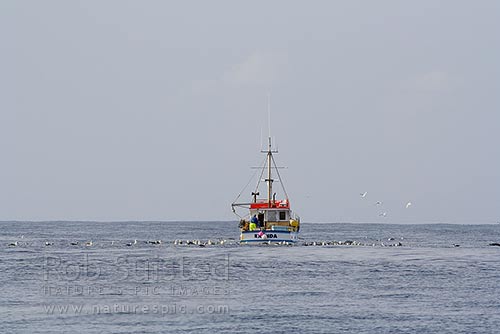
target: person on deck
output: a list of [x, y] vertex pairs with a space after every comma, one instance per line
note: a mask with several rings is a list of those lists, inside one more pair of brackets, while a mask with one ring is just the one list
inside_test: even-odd
[[251, 222], [256, 224], [257, 226], [258, 222], [258, 219], [256, 215], [253, 215], [251, 219]]
[[253, 231], [257, 229], [258, 220], [256, 216], [257, 215], [253, 215], [253, 217], [251, 219], [249, 226], [249, 230], [252, 231]]

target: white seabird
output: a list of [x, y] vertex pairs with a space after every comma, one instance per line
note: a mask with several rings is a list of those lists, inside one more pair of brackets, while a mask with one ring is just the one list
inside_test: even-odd
[[361, 198], [365, 198], [367, 194], [367, 192], [363, 192], [365, 193], [360, 193]]
[[409, 202], [406, 204], [406, 208], [409, 208], [412, 204], [413, 203]]
[[133, 239], [135, 240], [132, 242], [127, 243], [126, 246], [130, 246], [129, 247], [133, 245], [136, 245], [137, 243], [137, 239]]

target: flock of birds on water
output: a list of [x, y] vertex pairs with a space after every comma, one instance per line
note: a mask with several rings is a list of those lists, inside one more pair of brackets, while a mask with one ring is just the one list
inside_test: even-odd
[[[196, 247], [219, 246], [236, 246], [242, 244], [235, 239], [203, 240], [183, 240], [179, 239], [165, 243], [161, 240], [155, 240], [139, 241], [135, 239], [128, 242], [110, 241], [96, 243], [92, 240], [83, 242], [77, 241], [64, 242], [64, 245], [83, 248], [114, 246], [139, 247], [142, 245], [156, 245], [169, 244], [175, 246], [192, 246]], [[403, 237], [397, 239], [390, 236], [387, 240], [377, 240], [377, 242], [360, 242], [355, 240], [335, 241], [307, 241], [301, 240], [295, 243], [284, 241], [279, 242], [265, 241], [258, 243], [259, 245], [288, 246], [296, 245], [301, 246], [359, 246], [400, 247], [404, 245], [402, 243]], [[33, 242], [20, 241], [8, 242], [7, 247], [28, 247], [33, 245]], [[59, 246], [63, 244], [62, 242], [56, 243], [52, 241], [43, 241], [37, 245], [46, 247]], [[500, 243], [493, 242], [488, 246], [500, 246]], [[460, 244], [452, 244], [451, 247], [460, 247]], [[19, 238], [24, 241], [24, 234]]]
[[[377, 200], [374, 204], [376, 206], [381, 208], [382, 206], [383, 208], [383, 201], [381, 201]], [[378, 216], [383, 218], [387, 217], [387, 214], [389, 214], [385, 211], [381, 211]], [[364, 192], [359, 194], [362, 199], [368, 198], [367, 197], [368, 192], [366, 192], [366, 191]], [[412, 202], [406, 202], [405, 206], [403, 206], [407, 209], [408, 209], [412, 206]]]
[[[402, 246], [401, 242], [389, 243], [397, 239], [393, 238], [388, 238], [386, 243], [382, 242], [378, 243], [363, 243], [355, 240], [335, 241], [306, 241], [292, 242], [282, 241], [278, 242], [266, 241], [259, 243], [261, 245], [273, 245], [278, 246], [282, 245], [289, 246], [295, 245], [310, 246], [378, 246]], [[139, 241], [136, 239], [130, 242], [124, 243], [112, 241], [97, 243], [90, 241], [82, 242], [76, 241], [66, 242], [63, 244], [70, 246], [90, 248], [96, 246], [125, 246], [129, 247], [148, 244], [149, 245], [159, 245], [164, 244], [163, 240], [157, 240]], [[214, 246], [237, 245], [241, 244], [240, 242], [234, 239], [206, 240], [184, 240], [179, 239], [164, 243], [179, 246], [192, 246], [201, 247]], [[14, 241], [7, 244], [8, 247], [29, 246], [34, 244], [31, 242]], [[39, 245], [47, 247], [51, 247], [56, 245], [55, 242], [49, 241], [43, 241]], [[61, 245], [62, 243], [58, 241], [57, 245]], [[21, 235], [21, 239], [25, 238]]]

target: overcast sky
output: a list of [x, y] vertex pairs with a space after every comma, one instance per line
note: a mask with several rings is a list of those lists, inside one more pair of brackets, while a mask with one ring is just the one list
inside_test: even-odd
[[[272, 131], [279, 148], [277, 163], [289, 167], [281, 172], [293, 207], [305, 222], [435, 222], [486, 223], [500, 221], [500, 1], [460, 1], [208, 1], [5, 1], [0, 1], [0, 220], [235, 220], [229, 206], [253, 174], [250, 167], [261, 163], [260, 142], [267, 132], [267, 93], [272, 95]], [[250, 187], [243, 198], [250, 199]]]

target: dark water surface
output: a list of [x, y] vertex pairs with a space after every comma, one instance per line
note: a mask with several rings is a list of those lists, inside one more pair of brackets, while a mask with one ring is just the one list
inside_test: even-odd
[[[500, 248], [488, 244], [500, 241], [500, 225], [460, 225], [324, 224], [304, 223], [301, 236], [304, 241], [355, 240], [365, 246], [241, 246], [233, 239], [238, 237], [237, 223], [219, 222], [0, 222], [0, 333], [145, 333], [186, 332], [209, 333], [286, 333], [290, 332], [319, 333], [347, 332], [358, 333], [500, 333]], [[217, 245], [198, 246], [173, 245], [176, 239], [213, 240]], [[161, 244], [146, 243], [161, 239]], [[390, 246], [400, 242], [400, 247]], [[92, 246], [84, 245], [91, 240]]]

